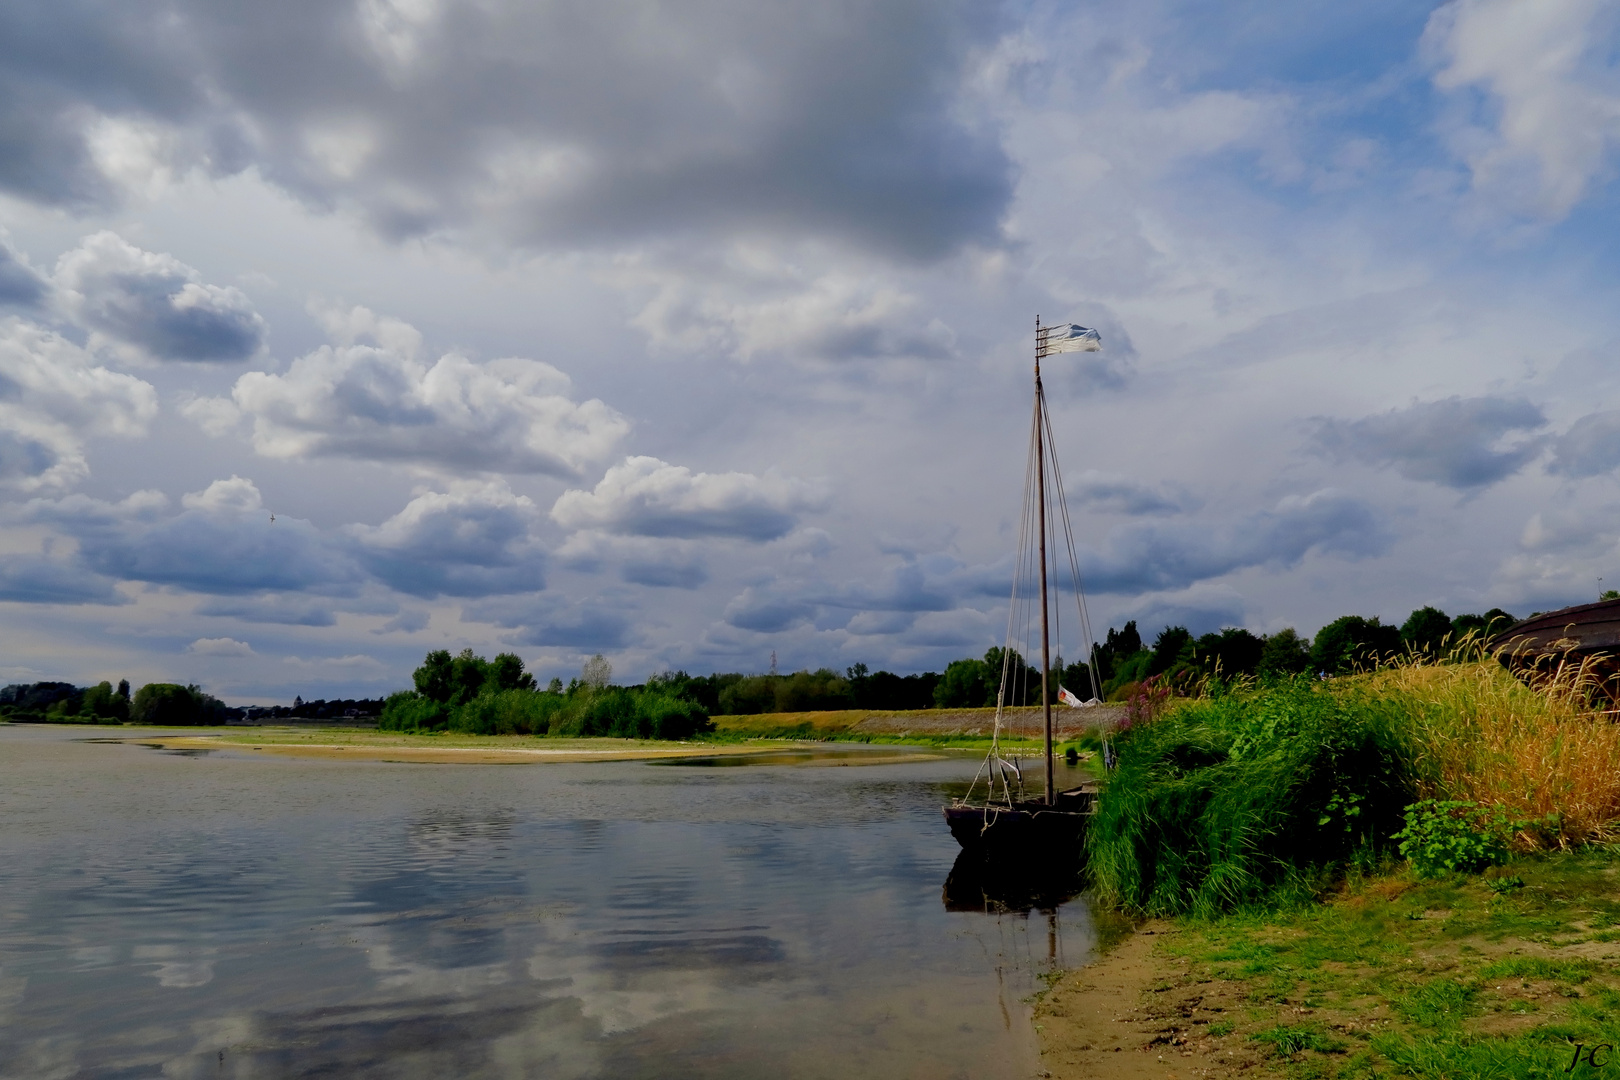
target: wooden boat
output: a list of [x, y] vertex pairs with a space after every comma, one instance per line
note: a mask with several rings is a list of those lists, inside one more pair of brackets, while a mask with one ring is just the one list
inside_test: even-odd
[[[967, 795], [942, 808], [949, 828], [965, 852], [984, 860], [1052, 860], [1079, 863], [1087, 821], [1095, 812], [1100, 791], [1095, 782], [1061, 792], [1056, 789], [1052, 708], [1059, 694], [1072, 706], [1096, 704], [1095, 696], [1083, 703], [1055, 682], [1052, 669], [1053, 608], [1050, 600], [1048, 539], [1061, 524], [1088, 675], [1093, 691], [1097, 685], [1093, 640], [1087, 620], [1060, 471], [1052, 449], [1052, 434], [1041, 375], [1041, 361], [1057, 353], [1100, 350], [1100, 338], [1096, 331], [1072, 324], [1044, 327], [1036, 319], [1034, 405], [1018, 561], [1014, 578], [992, 746]], [[1038, 795], [1025, 790], [1024, 771], [1018, 760], [1003, 750], [1004, 712], [1013, 681], [1025, 664], [1016, 647], [1015, 620], [1021, 608], [1021, 587], [1026, 610], [1038, 597], [1040, 634], [1040, 679], [1044, 726], [1044, 786]], [[1057, 511], [1049, 515], [1049, 496]]]
[[1608, 600], [1546, 612], [1521, 621], [1490, 639], [1485, 647], [1521, 679], [1534, 683], [1561, 670], [1581, 670], [1584, 674], [1583, 681], [1596, 698], [1606, 699], [1611, 707], [1620, 705], [1620, 600]]

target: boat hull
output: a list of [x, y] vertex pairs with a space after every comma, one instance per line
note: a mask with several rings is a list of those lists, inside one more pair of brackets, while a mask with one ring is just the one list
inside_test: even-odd
[[1094, 791], [1062, 792], [1056, 806], [1034, 801], [1008, 804], [955, 805], [944, 807], [944, 815], [951, 832], [963, 849], [989, 857], [1041, 855], [1078, 858], [1094, 805]]

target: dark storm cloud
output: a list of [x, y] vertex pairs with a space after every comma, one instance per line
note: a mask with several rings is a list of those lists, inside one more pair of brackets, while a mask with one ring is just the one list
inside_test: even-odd
[[399, 237], [478, 224], [518, 243], [580, 245], [664, 232], [829, 234], [909, 257], [935, 257], [968, 241], [993, 241], [1012, 189], [1011, 167], [994, 138], [963, 121], [957, 93], [973, 48], [995, 38], [995, 8], [956, 0], [843, 0], [763, 6], [738, 0], [703, 0], [667, 9], [630, 0], [554, 0], [548, 3], [290, 3], [220, 6], [195, 0], [119, 5], [7, 5], [0, 18], [0, 189], [41, 203], [77, 207], [111, 202], [117, 182], [105, 148], [117, 144], [117, 127], [159, 130], [167, 166], [228, 174], [250, 166], [316, 208], [354, 205], [384, 234]]
[[55, 277], [63, 307], [83, 326], [153, 359], [189, 361], [240, 361], [256, 355], [265, 344], [266, 326], [245, 295], [236, 289], [207, 285], [195, 270], [171, 256], [140, 250], [109, 231], [88, 237], [58, 261]]
[[1564, 433], [1553, 441], [1553, 458], [1548, 467], [1551, 472], [1575, 478], [1587, 477], [1609, 472], [1620, 465], [1620, 411], [1607, 411], [1590, 414], [1579, 419]]
[[83, 573], [82, 569], [45, 557], [29, 555], [0, 556], [0, 601], [25, 603], [122, 605], [131, 602], [115, 589], [113, 581], [102, 576]]
[[[1544, 441], [1526, 436], [1547, 424], [1541, 409], [1525, 399], [1485, 396], [1472, 398], [1453, 397], [1414, 405], [1354, 421], [1320, 417], [1312, 421], [1314, 441], [1320, 451], [1340, 461], [1351, 460], [1377, 466], [1391, 466], [1408, 479], [1431, 482], [1461, 490], [1482, 488], [1510, 476], [1539, 455]], [[1519, 434], [1518, 441], [1503, 446], [1503, 439]]]
[[0, 307], [32, 308], [38, 305], [47, 292], [47, 283], [8, 242], [0, 238]]

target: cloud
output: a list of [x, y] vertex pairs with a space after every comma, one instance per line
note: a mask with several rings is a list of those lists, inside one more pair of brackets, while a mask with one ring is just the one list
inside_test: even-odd
[[54, 277], [57, 301], [74, 320], [92, 331], [91, 349], [106, 347], [128, 359], [231, 362], [252, 358], [265, 347], [266, 325], [243, 293], [235, 288], [204, 284], [198, 272], [169, 255], [142, 251], [108, 230], [84, 238], [79, 247], [59, 257]]
[[198, 615], [236, 619], [251, 623], [323, 627], [334, 625], [336, 621], [330, 602], [294, 596], [286, 596], [271, 593], [256, 597], [222, 598], [206, 601], [195, 608]]
[[1620, 465], [1620, 411], [1611, 410], [1589, 414], [1579, 419], [1565, 432], [1553, 440], [1553, 457], [1548, 466], [1550, 472], [1576, 478], [1582, 478], [1609, 472]]
[[117, 591], [112, 580], [100, 575], [88, 574], [79, 568], [51, 558], [32, 555], [0, 555], [0, 600], [19, 603], [123, 605], [130, 603], [129, 598]]
[[550, 517], [571, 529], [594, 529], [625, 535], [680, 538], [721, 537], [766, 541], [782, 537], [794, 528], [799, 512], [821, 505], [821, 496], [810, 484], [771, 473], [761, 476], [744, 473], [697, 473], [650, 456], [636, 456], [610, 468], [593, 491], [568, 490], [555, 501]]
[[633, 639], [631, 619], [616, 602], [602, 598], [572, 603], [558, 598], [531, 596], [493, 598], [468, 605], [462, 612], [463, 621], [482, 622], [517, 629], [516, 633], [505, 639], [512, 644], [569, 648], [583, 651], [610, 650], [626, 647]]
[[31, 491], [69, 486], [90, 474], [84, 448], [89, 435], [135, 438], [144, 434], [157, 411], [156, 389], [142, 380], [96, 365], [86, 352], [61, 337], [14, 316], [0, 322], [0, 485]]
[[529, 498], [514, 495], [505, 484], [464, 482], [452, 486], [448, 493], [429, 492], [417, 495], [403, 510], [377, 527], [356, 525], [346, 529], [359, 559], [379, 580], [401, 591], [421, 597], [450, 596], [470, 597], [539, 590], [544, 584], [545, 555], [531, 533], [541, 514]]
[[1163, 490], [1117, 474], [1086, 470], [1069, 486], [1068, 499], [1078, 507], [1088, 507], [1096, 510], [1136, 516], [1174, 514], [1196, 506], [1197, 502], [1185, 493], [1170, 494]]
[[181, 513], [166, 514], [166, 501], [159, 493], [140, 493], [116, 504], [74, 495], [56, 502], [35, 499], [24, 508], [27, 519], [56, 526], [78, 541], [78, 561], [94, 572], [121, 580], [141, 581], [203, 593], [235, 595], [275, 591], [354, 591], [364, 578], [351, 556], [308, 522], [279, 514], [272, 523], [256, 487], [248, 480], [235, 476], [183, 497]]
[[1393, 466], [1403, 477], [1463, 490], [1485, 487], [1515, 473], [1540, 453], [1545, 441], [1527, 437], [1503, 446], [1507, 436], [1539, 430], [1547, 423], [1541, 409], [1527, 400], [1485, 396], [1473, 398], [1456, 397], [1419, 404], [1354, 421], [1320, 417], [1311, 420], [1314, 440], [1319, 450], [1341, 461], [1353, 460], [1377, 466]]
[[1546, 0], [1531, 5], [1505, 0], [1456, 0], [1434, 11], [1424, 36], [1425, 46], [1441, 66], [1433, 81], [1444, 91], [1478, 87], [1490, 100], [1490, 117], [1462, 122], [1451, 134], [1454, 143], [1471, 168], [1476, 189], [1506, 200], [1513, 207], [1554, 221], [1565, 216], [1609, 170], [1609, 155], [1620, 142], [1620, 86], [1614, 79], [1612, 44], [1616, 23], [1613, 7], [1591, 0]]
[[4, 238], [0, 238], [0, 307], [8, 306], [27, 309], [37, 307], [44, 298], [48, 289], [48, 284]]
[[219, 657], [243, 657], [256, 655], [249, 644], [229, 637], [219, 638], [200, 638], [192, 642], [187, 648], [187, 652], [199, 655]]
[[1391, 539], [1371, 507], [1364, 501], [1341, 492], [1326, 489], [1306, 496], [1287, 496], [1273, 508], [1224, 524], [1134, 524], [1111, 534], [1105, 551], [1080, 553], [1082, 583], [1087, 592], [1127, 594], [1181, 588], [1242, 569], [1264, 566], [1279, 569], [1295, 566], [1312, 550], [1354, 558], [1372, 557], [1386, 551]]
[[569, 378], [549, 364], [517, 357], [481, 363], [450, 353], [429, 365], [397, 352], [368, 345], [323, 347], [294, 361], [285, 375], [251, 371], [238, 380], [232, 394], [234, 405], [253, 421], [253, 443], [257, 452], [272, 458], [297, 459], [334, 456], [451, 469], [576, 477], [585, 465], [606, 455], [629, 429], [625, 420], [598, 399], [577, 403], [568, 398]]
[[775, 633], [809, 621], [816, 614], [817, 606], [806, 600], [776, 594], [769, 590], [751, 586], [729, 603], [722, 616], [725, 622], [740, 629], [766, 633]]
[[742, 0], [708, 0], [665, 11], [628, 0], [584, 4], [375, 2], [321, 9], [251, 8], [227, 17], [199, 0], [178, 0], [158, 18], [141, 6], [111, 17], [66, 6], [42, 22], [9, 9], [0, 15], [0, 41], [72, 40], [75, 50], [39, 49], [0, 78], [0, 129], [9, 132], [0, 190], [60, 207], [106, 205], [129, 185], [196, 170], [223, 176], [251, 168], [317, 210], [348, 207], [389, 238], [471, 229], [513, 244], [598, 245], [649, 233], [770, 233], [825, 236], [911, 258], [930, 258], [966, 243], [994, 241], [1013, 186], [1012, 168], [993, 133], [974, 121], [963, 97], [963, 78], [1000, 17], [993, 9], [956, 0], [837, 0], [766, 10]]

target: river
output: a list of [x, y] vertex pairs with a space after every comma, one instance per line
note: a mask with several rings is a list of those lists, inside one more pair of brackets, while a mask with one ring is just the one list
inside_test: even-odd
[[1080, 899], [1032, 913], [947, 910], [941, 891], [957, 853], [939, 812], [943, 800], [975, 772], [978, 756], [916, 754], [901, 763], [848, 767], [809, 755], [738, 767], [630, 762], [504, 766], [332, 762], [221, 751], [187, 755], [92, 739], [114, 731], [0, 725], [0, 1077], [213, 1077], [584, 1078], [589, 1077], [1028, 1078], [1039, 1068], [1026, 1002], [1052, 964], [1082, 963], [1095, 943], [1089, 912]]

